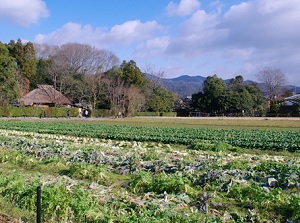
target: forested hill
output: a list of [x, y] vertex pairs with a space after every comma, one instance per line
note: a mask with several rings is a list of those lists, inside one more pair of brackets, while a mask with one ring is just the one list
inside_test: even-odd
[[[200, 76], [195, 76], [184, 75], [174, 78], [162, 78], [161, 77], [160, 82], [166, 89], [171, 91], [183, 98], [190, 96], [201, 91], [203, 82], [206, 80], [206, 77]], [[300, 87], [295, 86], [291, 85], [287, 85], [285, 88], [293, 93], [299, 93], [300, 91]], [[257, 83], [258, 87], [262, 90], [262, 93], [264, 87], [262, 83]], [[254, 83], [254, 81], [249, 80], [245, 80], [244, 83], [247, 84]], [[156, 78], [155, 77], [148, 74], [145, 75], [150, 79]], [[227, 79], [223, 81], [227, 84], [230, 80], [231, 79]]]
[[202, 85], [203, 83], [206, 79], [206, 77], [198, 76], [192, 76], [184, 75], [182, 76], [170, 79], [162, 79], [162, 85], [167, 89], [183, 97], [191, 96], [193, 94], [197, 93], [202, 90]]

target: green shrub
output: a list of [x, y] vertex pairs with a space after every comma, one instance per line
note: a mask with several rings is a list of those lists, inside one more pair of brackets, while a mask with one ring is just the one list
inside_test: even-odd
[[9, 106], [7, 107], [0, 107], [0, 117], [41, 117], [39, 118], [48, 117], [66, 117], [66, 111], [70, 109], [70, 116], [73, 117], [78, 117], [79, 115], [78, 108], [55, 107], [21, 107], [15, 107]]
[[0, 113], [1, 117], [11, 117], [11, 113], [10, 108], [9, 106], [4, 106], [6, 107], [1, 107], [0, 109]]
[[227, 143], [219, 142], [221, 143], [217, 143], [212, 150], [218, 152], [230, 150], [232, 149], [232, 145], [231, 145]]
[[[227, 143], [220, 142], [216, 144], [213, 144], [206, 141], [198, 141], [191, 144], [190, 149], [198, 150], [209, 151], [213, 151], [218, 152], [230, 150], [230, 151], [234, 151], [238, 150], [238, 148], [231, 145]], [[234, 149], [235, 148], [237, 149]]]
[[232, 161], [228, 163], [224, 166], [224, 169], [233, 170], [233, 169], [246, 170], [248, 167], [249, 169], [249, 166], [247, 162], [239, 160], [235, 160], [233, 161]]
[[93, 110], [92, 111], [92, 116], [95, 117], [115, 117], [117, 115], [115, 111], [110, 110], [106, 109], [95, 109]]
[[282, 209], [280, 210], [283, 211], [284, 211], [290, 215], [291, 215], [292, 220], [294, 220], [294, 222], [299, 222], [300, 220], [300, 198], [299, 194], [292, 194], [290, 198], [288, 200], [287, 198], [287, 203], [284, 204]]
[[160, 194], [164, 193], [165, 192], [170, 194], [173, 193], [185, 192], [185, 188], [190, 182], [187, 178], [173, 174], [169, 174], [161, 173], [154, 175], [153, 174], [149, 172], [142, 171], [137, 173], [131, 178], [130, 185], [133, 190], [138, 193], [150, 192], [154, 192]]
[[170, 117], [176, 117], [177, 113], [175, 112], [137, 112], [133, 115], [136, 116], [155, 116]]
[[94, 181], [98, 183], [102, 183], [105, 182], [107, 177], [103, 168], [96, 166], [84, 163], [72, 163], [69, 168], [68, 172], [68, 176], [79, 179], [88, 179]]

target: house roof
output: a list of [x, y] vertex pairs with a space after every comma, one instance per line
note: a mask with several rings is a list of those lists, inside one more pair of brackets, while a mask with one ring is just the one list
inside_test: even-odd
[[54, 89], [53, 86], [49, 85], [38, 85], [38, 87], [22, 97], [20, 100], [20, 103], [29, 106], [27, 105], [40, 104], [49, 104], [62, 105], [71, 104], [70, 100], [60, 92]]
[[283, 99], [286, 100], [299, 100], [300, 98], [300, 94], [296, 94], [294, 95]]
[[300, 94], [295, 94], [295, 95], [288, 97], [284, 98], [285, 102], [284, 101], [284, 105], [289, 106], [296, 105], [300, 105]]

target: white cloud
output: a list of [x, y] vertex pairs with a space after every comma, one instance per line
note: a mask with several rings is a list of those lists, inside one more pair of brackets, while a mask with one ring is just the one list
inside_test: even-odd
[[169, 43], [169, 37], [165, 36], [161, 36], [163, 37], [158, 37], [151, 39], [148, 40], [139, 44], [136, 49], [135, 52], [136, 57], [140, 58], [141, 59], [155, 57], [158, 55], [159, 55], [163, 54]]
[[248, 78], [255, 79], [255, 75], [259, 70], [265, 66], [271, 66], [276, 67], [287, 73], [290, 81], [300, 81], [298, 76], [300, 72], [299, 62], [294, 58], [299, 58], [300, 46], [300, 29], [298, 29], [300, 22], [300, 0], [253, 0], [231, 6], [225, 14], [220, 14], [218, 10], [211, 13], [199, 9], [178, 26], [178, 35], [170, 39], [170, 43], [166, 51], [169, 54], [178, 54], [182, 60], [186, 58], [190, 65], [196, 67], [208, 58], [211, 58], [211, 65], [206, 65], [201, 69], [204, 70], [213, 65], [216, 71], [225, 70], [220, 74], [226, 76], [226, 71], [232, 75], [243, 73]]
[[138, 20], [129, 21], [107, 28], [96, 28], [89, 25], [83, 25], [69, 22], [59, 29], [51, 33], [36, 36], [35, 41], [41, 43], [47, 43], [60, 44], [68, 42], [86, 43], [102, 48], [115, 49], [117, 55], [127, 53], [134, 58], [139, 65], [144, 62], [157, 61], [158, 65], [167, 67], [166, 74], [175, 76], [183, 74], [200, 75], [211, 75], [217, 72], [222, 77], [231, 77], [241, 74], [246, 79], [255, 80], [256, 73], [265, 66], [277, 67], [286, 73], [290, 82], [300, 84], [299, 74], [300, 70], [299, 63], [300, 53], [300, 31], [298, 27], [300, 23], [300, 0], [250, 0], [232, 6], [225, 12], [221, 12], [224, 8], [221, 1], [215, 1], [209, 7], [215, 7], [215, 10], [200, 9], [200, 2], [195, 0], [183, 0], [178, 4], [171, 2], [167, 8], [168, 15], [185, 16], [181, 18], [175, 18], [176, 22], [180, 19], [180, 24], [174, 22], [173, 17], [165, 20], [166, 27], [162, 27], [157, 21], [142, 22]]
[[144, 45], [146, 49], [156, 48], [160, 49], [165, 50], [169, 43], [169, 38], [164, 36], [162, 37], [155, 38], [153, 39], [147, 40], [145, 44], [142, 45]]
[[45, 2], [42, 0], [17, 0], [19, 1], [13, 0], [0, 0], [0, 19], [3, 20], [8, 20], [19, 25], [24, 26], [30, 26], [30, 25], [38, 23], [38, 22], [41, 18], [45, 18], [48, 17], [49, 13], [46, 6]]
[[181, 0], [179, 4], [173, 3], [175, 2], [170, 2], [167, 7], [166, 10], [167, 15], [172, 16], [187, 16], [191, 14], [195, 11], [200, 7], [200, 2], [197, 0]]
[[300, 1], [296, 0], [288, 0], [284, 1], [278, 0], [253, 0], [231, 7], [229, 11], [225, 14], [223, 21], [221, 21], [220, 27], [225, 28], [228, 34], [224, 39], [223, 49], [228, 50], [225, 48], [233, 48], [241, 50], [251, 48], [252, 50], [248, 55], [246, 59], [238, 58], [246, 64], [251, 63], [257, 70], [262, 68], [262, 66], [271, 66], [276, 67], [287, 73], [290, 81], [295, 81], [300, 70], [298, 63], [294, 58], [295, 54], [300, 51], [300, 30], [296, 28], [300, 23]]
[[93, 27], [89, 25], [82, 25], [77, 23], [69, 22], [59, 29], [49, 34], [40, 34], [36, 36], [34, 42], [40, 43], [61, 44], [72, 42], [85, 43], [96, 46], [100, 48], [109, 48], [115, 46], [127, 45], [135, 42], [145, 40], [152, 37], [156, 31], [162, 30], [162, 27], [154, 21], [151, 21], [143, 23], [137, 20], [132, 21], [128, 21], [120, 25], [116, 25], [109, 30], [108, 31], [100, 28], [93, 29]]
[[217, 29], [216, 27], [219, 22], [219, 18], [218, 18], [217, 14], [209, 14], [202, 10], [198, 10], [189, 18], [180, 25], [178, 29], [179, 31], [179, 36], [173, 38], [167, 50], [167, 53], [178, 53], [184, 55], [191, 55], [189, 56], [201, 55], [207, 51], [207, 50], [211, 51], [214, 46], [215, 42], [225, 34], [223, 34], [224, 30], [222, 29]]
[[134, 20], [132, 21], [128, 21], [120, 25], [115, 25], [115, 26], [111, 28], [110, 32], [105, 34], [106, 37], [105, 37], [107, 41], [111, 41], [115, 42], [119, 44], [128, 44], [134, 41], [138, 41], [147, 39], [152, 37], [155, 32], [162, 29], [162, 25], [161, 27], [156, 21], [150, 21], [143, 23], [138, 20]]
[[257, 0], [247, 2], [231, 7], [229, 11], [225, 14], [222, 26], [227, 28], [229, 31], [228, 39], [239, 42], [243, 46], [249, 45], [270, 46], [274, 46], [274, 44], [295, 44], [295, 38], [300, 37], [300, 30], [296, 28], [299, 24], [300, 20], [300, 1], [296, 0], [288, 0], [284, 1], [278, 0]]
[[93, 30], [93, 29], [90, 25], [82, 26], [81, 24], [69, 22], [59, 29], [49, 34], [39, 34], [35, 36], [34, 42], [41, 43], [46, 43], [50, 44], [59, 45], [66, 43], [72, 42], [85, 43], [89, 43], [98, 38], [96, 37], [102, 35], [101, 31], [97, 30]]

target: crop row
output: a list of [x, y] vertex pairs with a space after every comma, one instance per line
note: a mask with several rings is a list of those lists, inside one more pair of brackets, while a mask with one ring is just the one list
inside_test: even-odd
[[109, 125], [68, 123], [30, 122], [4, 121], [0, 121], [0, 128], [5, 129], [43, 133], [75, 136], [82, 137], [89, 137], [103, 139], [119, 140], [138, 141], [150, 141], [171, 144], [193, 145], [195, 143], [204, 141], [215, 144], [218, 143], [226, 143], [230, 145], [244, 148], [255, 149], [280, 151], [285, 150], [285, 151], [296, 152], [300, 150], [300, 132], [284, 131], [250, 130], [197, 129], [185, 128], [150, 127], [141, 127], [125, 126]]
[[[267, 222], [300, 221], [300, 195], [292, 192], [300, 190], [300, 162], [298, 154], [286, 156], [254, 155], [229, 151], [223, 152], [178, 149], [165, 144], [143, 142], [102, 140], [94, 138], [15, 131], [0, 130], [0, 159], [1, 167], [0, 193], [3, 198], [14, 204], [29, 210], [34, 210], [34, 189], [37, 184], [43, 184], [43, 204], [45, 222], [54, 222], [62, 219], [66, 222], [81, 222], [85, 215], [88, 222], [200, 222]], [[12, 169], [20, 170], [5, 176], [3, 168], [8, 165]], [[219, 146], [209, 143], [217, 148]]]

